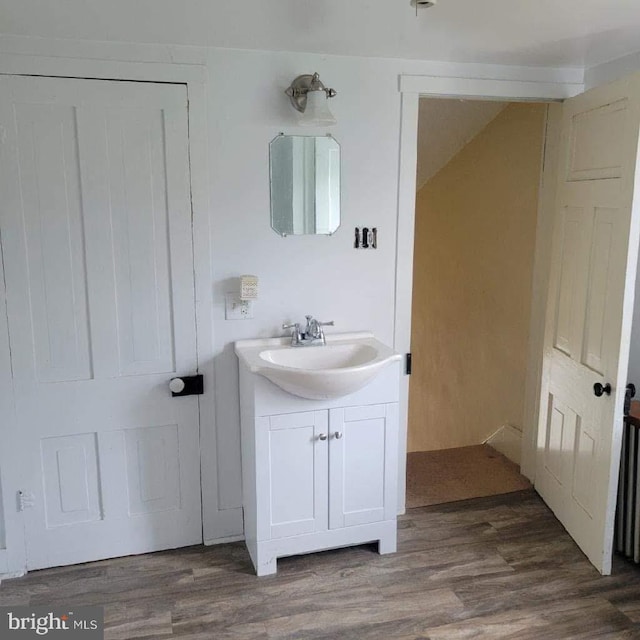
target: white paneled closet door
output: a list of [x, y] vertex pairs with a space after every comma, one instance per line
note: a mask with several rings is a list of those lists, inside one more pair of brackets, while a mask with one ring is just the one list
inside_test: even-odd
[[33, 569], [194, 544], [202, 541], [198, 401], [196, 396], [172, 398], [168, 386], [171, 377], [197, 372], [186, 88], [180, 85], [23, 77], [0, 78], [0, 122], [5, 133], [0, 156], [0, 226], [5, 272], [11, 356], [17, 420], [10, 430], [11, 454], [20, 458], [20, 477], [4, 478], [23, 498], [28, 568]]

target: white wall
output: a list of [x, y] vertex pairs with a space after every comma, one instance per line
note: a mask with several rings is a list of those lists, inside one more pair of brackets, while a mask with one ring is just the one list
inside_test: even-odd
[[627, 75], [640, 71], [640, 51], [608, 62], [593, 66], [585, 70], [585, 88], [589, 89], [593, 87], [605, 84], [621, 78]]

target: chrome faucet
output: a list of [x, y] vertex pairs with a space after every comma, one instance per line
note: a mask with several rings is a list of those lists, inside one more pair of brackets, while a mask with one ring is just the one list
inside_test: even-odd
[[325, 326], [334, 326], [334, 321], [326, 322], [320, 322], [310, 315], [306, 316], [306, 326], [303, 332], [299, 323], [289, 324], [283, 324], [283, 330], [292, 329], [291, 340], [291, 346], [297, 347], [308, 346], [321, 346], [326, 345], [326, 340], [323, 328]]

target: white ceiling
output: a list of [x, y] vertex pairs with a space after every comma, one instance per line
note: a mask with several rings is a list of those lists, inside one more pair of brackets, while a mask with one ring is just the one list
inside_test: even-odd
[[508, 103], [485, 101], [470, 101], [443, 99], [421, 99], [419, 113], [417, 175], [416, 185], [418, 190], [480, 132], [494, 119]]
[[588, 66], [613, 59], [640, 49], [640, 8], [637, 0], [442, 0], [433, 8], [420, 10], [417, 17], [408, 0], [0, 0], [0, 33], [62, 38], [213, 46], [264, 50], [299, 51], [350, 55], [548, 66]]

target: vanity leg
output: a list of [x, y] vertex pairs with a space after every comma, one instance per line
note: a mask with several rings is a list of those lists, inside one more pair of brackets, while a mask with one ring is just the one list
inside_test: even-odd
[[379, 539], [378, 552], [381, 555], [393, 553], [397, 552], [397, 537], [395, 529], [391, 535], [391, 533]]
[[270, 557], [262, 556], [258, 555], [257, 561], [255, 564], [256, 573], [259, 577], [276, 574], [277, 570], [277, 558], [272, 556]]

